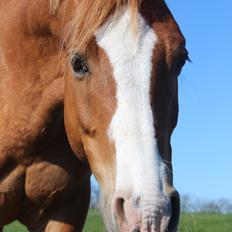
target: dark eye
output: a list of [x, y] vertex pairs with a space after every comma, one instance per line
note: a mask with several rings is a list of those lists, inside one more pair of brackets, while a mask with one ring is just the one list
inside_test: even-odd
[[188, 55], [188, 51], [187, 50], [183, 50], [182, 52], [177, 55], [175, 60], [174, 63], [174, 72], [176, 76], [179, 76], [186, 62], [187, 61], [191, 61]]
[[73, 70], [73, 71], [76, 77], [81, 80], [82, 79], [88, 74], [89, 70], [87, 65], [84, 59], [81, 55], [77, 54], [76, 54], [72, 57], [71, 62], [71, 63]]
[[181, 59], [176, 63], [175, 68], [175, 73], [178, 77], [179, 76], [182, 70], [182, 69], [184, 66], [186, 62], [186, 58], [183, 58]]

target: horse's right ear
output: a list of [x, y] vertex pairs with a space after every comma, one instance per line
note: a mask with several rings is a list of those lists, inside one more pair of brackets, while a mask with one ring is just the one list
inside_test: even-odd
[[73, 56], [72, 54], [71, 61], [71, 65], [73, 70], [74, 76], [79, 80], [83, 80], [86, 76], [87, 78], [88, 72], [89, 74], [89, 69], [88, 67], [85, 59], [82, 55], [78, 54], [74, 54]]

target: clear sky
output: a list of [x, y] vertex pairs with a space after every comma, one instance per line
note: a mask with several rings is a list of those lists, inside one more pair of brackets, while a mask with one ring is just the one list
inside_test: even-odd
[[196, 198], [209, 199], [228, 198], [232, 200], [232, 0], [222, 0], [218, 1], [214, 0], [168, 0], [166, 1], [182, 30], [187, 40], [187, 46], [192, 60], [192, 64], [187, 64], [179, 78], [179, 90], [180, 112], [178, 125], [172, 137], [173, 150], [174, 182], [178, 190], [183, 194], [189, 194]]
[[182, 73], [179, 80], [179, 95], [180, 107], [179, 122], [172, 139], [173, 149], [174, 181], [177, 188], [182, 193], [188, 193], [195, 197], [199, 197], [205, 199], [227, 198], [232, 199], [232, 0], [226, 0], [215, 1], [209, 0], [190, 0], [186, 1], [180, 0], [166, 0], [169, 6], [184, 34], [187, 41], [187, 46], [192, 60], [192, 64], [187, 64]]

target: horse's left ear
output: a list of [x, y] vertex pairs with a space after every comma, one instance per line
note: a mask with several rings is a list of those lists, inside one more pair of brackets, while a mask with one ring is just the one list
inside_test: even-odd
[[76, 54], [73, 55], [71, 59], [71, 64], [74, 74], [74, 76], [79, 80], [83, 80], [86, 76], [87, 78], [88, 72], [89, 74], [89, 69], [87, 63], [85, 59], [82, 55], [76, 53]]

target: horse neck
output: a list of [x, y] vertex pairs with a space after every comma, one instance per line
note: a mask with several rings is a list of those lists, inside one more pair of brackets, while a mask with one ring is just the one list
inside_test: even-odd
[[23, 153], [29, 143], [35, 140], [52, 119], [54, 110], [57, 106], [59, 110], [63, 100], [64, 83], [63, 76], [64, 76], [66, 59], [60, 48], [60, 40], [58, 36], [54, 36], [51, 26], [54, 24], [54, 28], [58, 29], [59, 24], [57, 18], [49, 16], [49, 0], [39, 1], [37, 5], [33, 1], [25, 0], [20, 1], [14, 0], [4, 4], [0, 4], [0, 26], [1, 30], [0, 39], [0, 103], [1, 107], [0, 116], [0, 153], [13, 153], [12, 149]]

